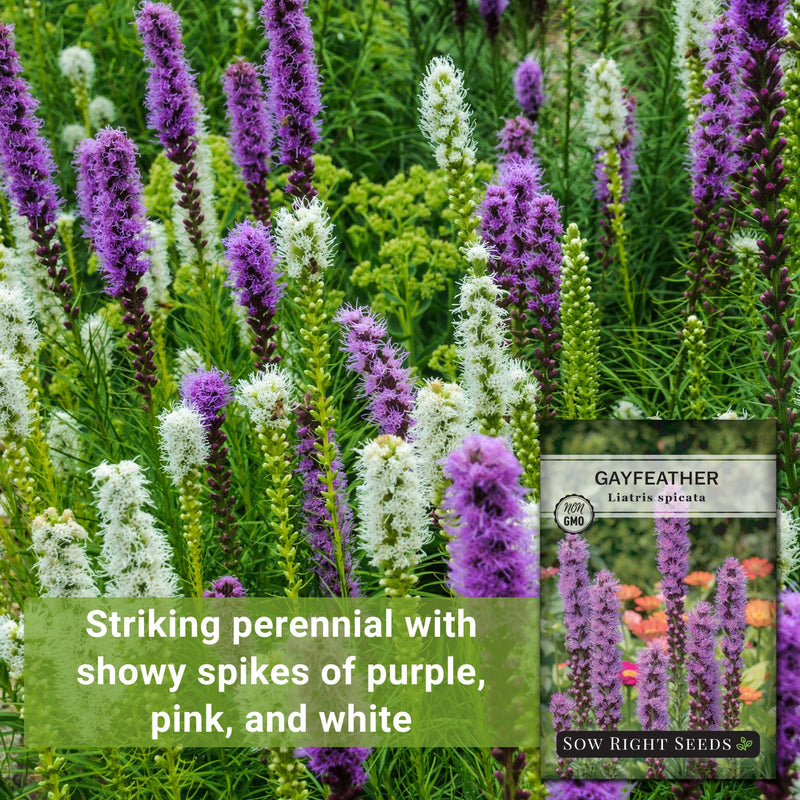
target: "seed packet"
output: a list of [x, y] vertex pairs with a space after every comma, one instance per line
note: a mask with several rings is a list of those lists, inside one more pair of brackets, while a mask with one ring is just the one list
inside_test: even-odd
[[543, 776], [552, 779], [767, 779], [775, 776], [776, 476], [774, 423], [763, 421], [547, 421], [541, 431], [541, 679]]

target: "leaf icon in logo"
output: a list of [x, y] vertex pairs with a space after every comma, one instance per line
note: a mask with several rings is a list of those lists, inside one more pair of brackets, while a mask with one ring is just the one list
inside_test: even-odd
[[742, 736], [739, 742], [736, 746], [737, 750], [741, 751], [745, 751], [753, 744], [753, 740], [748, 740], [746, 737]]

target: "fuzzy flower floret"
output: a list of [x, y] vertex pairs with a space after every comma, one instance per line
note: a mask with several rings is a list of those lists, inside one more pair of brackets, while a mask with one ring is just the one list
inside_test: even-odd
[[36, 517], [31, 526], [32, 548], [36, 557], [36, 569], [43, 597], [98, 597], [99, 593], [85, 549], [88, 533], [74, 518], [70, 509], [60, 514], [53, 508], [49, 508], [41, 515]]
[[198, 369], [183, 378], [180, 389], [181, 398], [184, 403], [195, 408], [200, 415], [206, 429], [211, 428], [215, 419], [233, 397], [233, 389], [229, 375], [213, 367], [211, 370]]
[[422, 131], [431, 144], [437, 164], [441, 169], [462, 163], [473, 165], [475, 161], [475, 145], [472, 134], [471, 112], [467, 104], [463, 72], [455, 67], [450, 57], [435, 57], [430, 62], [421, 86], [420, 103], [420, 124]]
[[0, 442], [7, 443], [13, 441], [20, 442], [27, 438], [31, 420], [28, 402], [28, 390], [22, 376], [22, 371], [20, 365], [7, 351], [0, 349]]
[[367, 444], [362, 451], [358, 465], [361, 481], [358, 493], [359, 506], [362, 520], [361, 543], [372, 564], [377, 567], [406, 569], [418, 564], [423, 544], [428, 540], [427, 519], [419, 479], [416, 473], [414, 451], [410, 445], [397, 436], [384, 434]]
[[468, 597], [531, 597], [535, 583], [535, 563], [529, 543], [533, 534], [525, 525], [526, 517], [523, 502], [526, 491], [518, 482], [523, 470], [503, 439], [481, 435], [467, 436], [460, 448], [447, 459], [445, 473], [452, 482], [445, 495], [445, 506], [452, 511], [444, 526], [447, 533], [453, 538], [448, 547], [450, 558], [449, 584], [458, 594]]
[[102, 463], [92, 471], [95, 503], [101, 523], [99, 533], [103, 542], [100, 561], [108, 578], [104, 593], [110, 597], [171, 597], [177, 594], [178, 578], [171, 565], [172, 553], [165, 535], [157, 528], [155, 518], [144, 509], [152, 504], [147, 487], [147, 482], [139, 465], [132, 461], [124, 461], [117, 464]]
[[163, 412], [159, 419], [159, 430], [161, 442], [161, 456], [168, 474], [176, 485], [181, 483], [187, 476], [203, 467], [209, 458], [210, 448], [202, 416], [196, 408], [188, 405], [178, 405], [170, 410]]
[[23, 365], [31, 364], [38, 350], [40, 343], [39, 333], [34, 320], [34, 310], [32, 305], [21, 289], [3, 280], [0, 284], [0, 340], [2, 347], [17, 359]]
[[745, 641], [747, 590], [747, 575], [741, 563], [734, 557], [729, 557], [717, 571], [716, 613], [723, 632], [721, 647], [723, 658], [723, 722], [726, 729], [734, 729], [739, 725], [741, 675], [744, 664], [742, 657]]
[[593, 148], [606, 151], [618, 146], [623, 139], [626, 129], [625, 125], [627, 112], [623, 96], [621, 75], [614, 60], [602, 57], [591, 65], [587, 76], [586, 95], [588, 99], [586, 107], [586, 119], [589, 130], [589, 143]]
[[371, 752], [370, 748], [349, 747], [343, 748], [322, 747], [320, 748], [300, 748], [295, 751], [295, 758], [309, 758], [308, 767], [330, 790], [328, 800], [352, 800], [358, 796], [358, 791], [367, 781], [367, 774], [363, 766]]
[[72, 46], [61, 51], [59, 55], [59, 68], [63, 74], [72, 85], [88, 90], [93, 82], [95, 67], [93, 55], [89, 50], [79, 46]]
[[654, 642], [640, 652], [638, 663], [638, 681], [637, 716], [643, 730], [669, 730], [669, 715], [668, 711], [669, 697], [668, 667], [666, 655], [660, 643]]
[[17, 618], [5, 615], [0, 618], [0, 659], [8, 666], [9, 676], [13, 679], [18, 680], [22, 677], [24, 668], [24, 618], [23, 614]]
[[436, 501], [434, 496], [444, 483], [444, 459], [456, 450], [470, 431], [471, 421], [466, 395], [458, 384], [444, 382], [438, 379], [431, 379], [418, 390], [413, 415], [415, 421], [413, 445], [417, 455], [418, 473], [427, 498]]
[[236, 399], [246, 408], [251, 421], [256, 428], [277, 429], [284, 430], [290, 425], [291, 419], [290, 413], [293, 406], [293, 385], [288, 373], [276, 366], [271, 365], [239, 382], [236, 388]]
[[686, 679], [690, 697], [689, 722], [689, 730], [718, 730], [721, 726], [720, 690], [720, 665], [715, 656], [716, 640], [719, 624], [712, 605], [705, 601], [701, 601], [687, 614]]
[[523, 112], [534, 123], [545, 100], [543, 84], [543, 73], [541, 67], [536, 59], [529, 57], [520, 62], [514, 75], [514, 87], [516, 98]]
[[336, 317], [344, 335], [342, 350], [347, 353], [347, 367], [359, 375], [362, 393], [367, 398], [371, 421], [384, 432], [406, 438], [413, 423], [411, 412], [414, 403], [410, 370], [402, 365], [408, 355], [404, 350], [390, 342], [385, 323], [372, 315], [366, 307], [348, 307], [341, 308]]
[[324, 203], [316, 197], [309, 201], [296, 202], [292, 210], [281, 209], [275, 216], [275, 232], [278, 255], [290, 277], [297, 279], [304, 275], [313, 280], [319, 280], [323, 272], [332, 265], [334, 251], [332, 225]]
[[115, 120], [117, 116], [117, 110], [113, 102], [104, 96], [95, 96], [89, 104], [88, 111], [90, 124], [93, 129], [98, 129], [111, 125]]
[[598, 727], [604, 730], [615, 730], [621, 721], [622, 695], [622, 684], [619, 676], [622, 670], [622, 653], [620, 647], [623, 638], [620, 624], [621, 604], [618, 596], [619, 582], [613, 573], [607, 570], [601, 570], [588, 590], [592, 618], [590, 638], [592, 700]]

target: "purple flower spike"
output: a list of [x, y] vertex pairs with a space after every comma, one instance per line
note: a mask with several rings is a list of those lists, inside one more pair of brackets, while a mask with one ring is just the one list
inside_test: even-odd
[[203, 423], [207, 430], [213, 428], [219, 417], [233, 397], [233, 390], [230, 378], [227, 374], [213, 368], [209, 370], [199, 369], [192, 373], [187, 374], [182, 381], [180, 392], [182, 402], [196, 408], [202, 417]]
[[269, 193], [267, 185], [274, 138], [274, 121], [267, 104], [256, 67], [247, 61], [237, 61], [228, 66], [223, 79], [223, 84], [227, 100], [227, 110], [230, 121], [232, 152], [233, 160], [240, 170], [248, 192], [254, 217], [266, 225], [270, 218]]
[[482, 435], [472, 435], [465, 438], [461, 447], [446, 459], [445, 474], [453, 482], [446, 491], [444, 506], [453, 511], [442, 527], [452, 539], [448, 546], [450, 561], [448, 583], [457, 594], [466, 597], [536, 597], [536, 557], [533, 551], [530, 532], [526, 528], [523, 500], [527, 490], [519, 484], [522, 468], [504, 440]]
[[248, 322], [255, 334], [255, 343], [252, 348], [256, 356], [256, 368], [260, 369], [266, 365], [279, 363], [281, 357], [274, 353], [276, 344], [274, 338], [278, 328], [273, 322], [285, 285], [279, 281], [283, 274], [279, 270], [269, 229], [259, 221], [255, 223], [245, 221], [237, 225], [225, 240], [226, 255], [228, 264], [230, 285], [236, 290], [238, 303], [248, 310]]
[[[716, 641], [719, 624], [712, 605], [705, 601], [701, 601], [688, 613], [687, 624], [686, 668], [689, 699], [689, 729], [702, 731], [717, 730], [721, 729], [720, 688], [720, 667], [715, 655]], [[716, 762], [712, 759], [692, 759], [691, 770], [694, 777], [711, 778], [716, 777]]]
[[534, 143], [534, 138], [536, 131], [536, 125], [523, 115], [519, 115], [505, 121], [504, 127], [498, 134], [500, 157], [501, 167], [516, 161], [528, 162], [536, 159], [536, 151]]
[[303, 508], [305, 519], [305, 536], [313, 554], [312, 567], [318, 578], [322, 595], [338, 597], [347, 596], [356, 598], [359, 594], [358, 581], [354, 571], [351, 541], [353, 522], [353, 513], [346, 500], [347, 480], [336, 442], [332, 441], [336, 456], [333, 461], [332, 468], [334, 473], [333, 486], [337, 496], [338, 526], [341, 548], [341, 558], [344, 583], [339, 568], [339, 555], [332, 535], [331, 516], [322, 493], [324, 476], [318, 462], [318, 449], [317, 424], [313, 419], [309, 393], [295, 410], [297, 425], [298, 453], [299, 461], [297, 470], [303, 481]]
[[226, 446], [227, 436], [221, 428], [226, 419], [225, 408], [234, 395], [229, 375], [213, 368], [209, 370], [200, 369], [185, 376], [181, 385], [180, 395], [182, 402], [197, 409], [207, 431], [211, 454], [205, 468], [208, 473], [207, 483], [220, 544], [225, 558], [225, 566], [232, 572], [236, 571], [241, 548], [236, 537], [237, 527], [234, 508], [235, 500], [231, 492], [231, 472], [227, 463], [228, 450]]
[[740, 687], [742, 670], [744, 666], [742, 655], [744, 649], [746, 624], [745, 611], [747, 600], [747, 576], [743, 567], [735, 557], [729, 557], [717, 571], [716, 613], [723, 632], [721, 644], [723, 656], [723, 727], [728, 730], [733, 730], [738, 726], [740, 717]]
[[[551, 696], [549, 708], [552, 715], [554, 733], [572, 730], [572, 718], [575, 707], [575, 702], [569, 695], [561, 693], [556, 693]], [[569, 759], [558, 757], [557, 762], [557, 773], [562, 778], [571, 778], [574, 774]]]
[[777, 714], [777, 762], [778, 782], [786, 787], [786, 792], [773, 797], [786, 797], [793, 778], [795, 761], [800, 755], [800, 592], [782, 593], [778, 613], [777, 642], [778, 707]]
[[532, 200], [529, 220], [531, 241], [530, 256], [530, 267], [526, 281], [528, 324], [529, 334], [535, 345], [534, 353], [535, 363], [533, 373], [541, 385], [540, 401], [537, 407], [537, 417], [543, 418], [556, 416], [552, 404], [553, 396], [557, 388], [556, 383], [558, 372], [556, 360], [560, 346], [558, 328], [560, 301], [563, 226], [559, 207], [552, 195], [540, 194]]
[[204, 591], [203, 596], [207, 598], [241, 598], [246, 596], [246, 591], [239, 580], [233, 576], [224, 576], [214, 581], [211, 586], [211, 589]]
[[704, 84], [707, 91], [701, 102], [702, 113], [697, 117], [692, 133], [691, 148], [694, 210], [693, 214], [694, 246], [692, 254], [693, 267], [686, 272], [692, 286], [686, 293], [690, 313], [694, 313], [700, 300], [707, 312], [715, 311], [715, 296], [729, 281], [731, 274], [728, 252], [725, 241], [731, 224], [732, 204], [737, 196], [735, 180], [746, 168], [741, 131], [744, 113], [739, 67], [742, 58], [738, 43], [738, 34], [727, 15], [722, 15], [711, 28], [710, 55], [706, 68], [708, 75]]
[[[669, 689], [667, 656], [660, 644], [652, 641], [645, 649], [640, 651], [638, 662], [638, 680], [637, 717], [644, 731], [661, 731], [669, 729]], [[660, 779], [664, 777], [664, 760], [660, 758], [649, 758], [645, 760], [648, 767], [647, 779]]]
[[589, 640], [590, 645], [592, 700], [598, 727], [603, 730], [616, 730], [621, 720], [622, 696], [622, 683], [619, 676], [622, 670], [622, 655], [620, 647], [623, 638], [621, 628], [621, 605], [618, 595], [619, 582], [611, 571], [601, 569], [588, 591], [592, 622]]
[[563, 781], [547, 782], [549, 800], [626, 800], [630, 795], [633, 785], [622, 781], [600, 781], [569, 780]]
[[309, 758], [309, 769], [331, 790], [326, 800], [355, 800], [360, 794], [360, 790], [366, 782], [368, 777], [363, 766], [371, 752], [371, 748], [361, 748], [357, 747], [343, 748], [319, 747], [321, 748], [300, 748], [295, 751], [295, 758]]
[[573, 722], [576, 729], [586, 728], [592, 720], [592, 713], [589, 641], [591, 628], [590, 619], [589, 580], [588, 566], [589, 558], [589, 548], [585, 539], [578, 534], [567, 534], [558, 547], [559, 570], [558, 575], [558, 588], [563, 600], [566, 632], [565, 643], [568, 658], [567, 663], [571, 680], [569, 693], [575, 703]]
[[119, 300], [124, 312], [123, 320], [131, 329], [127, 335], [135, 373], [136, 389], [142, 396], [142, 404], [145, 409], [150, 409], [152, 387], [157, 383], [156, 370], [153, 358], [153, 342], [150, 335], [151, 319], [144, 306], [148, 290], [138, 284], [151, 265], [146, 252], [150, 245], [142, 196], [143, 192], [140, 174], [136, 164], [138, 149], [122, 130], [107, 128], [79, 145], [77, 151], [79, 208], [85, 217], [85, 231], [92, 240], [100, 262], [107, 294]]
[[541, 67], [536, 59], [529, 57], [520, 62], [514, 75], [514, 88], [517, 100], [523, 112], [533, 124], [537, 121], [538, 115], [545, 99], [543, 84], [543, 73]]
[[[688, 503], [680, 501], [655, 504], [655, 526], [657, 553], [657, 565], [662, 577], [662, 592], [664, 596], [667, 621], [667, 638], [669, 649], [670, 669], [675, 680], [682, 667], [684, 659], [686, 635], [686, 625], [684, 618], [685, 578], [689, 570], [689, 559], [690, 545], [689, 532]], [[679, 493], [681, 487], [673, 485], [663, 487], [661, 494], [666, 495]]]
[[306, 13], [307, 0], [266, 0], [260, 12], [270, 46], [265, 55], [265, 69], [270, 78], [270, 91], [271, 103], [277, 121], [280, 150], [280, 163], [288, 166], [291, 170], [287, 192], [295, 197], [310, 198], [317, 195], [312, 183], [314, 173], [313, 148], [320, 137], [318, 118], [322, 110], [318, 69], [315, 58], [310, 21]]
[[77, 146], [77, 158], [79, 173], [79, 207], [88, 214], [87, 224], [103, 273], [107, 293], [114, 298], [128, 296], [135, 291], [140, 279], [151, 266], [146, 252], [151, 244], [147, 235], [142, 183], [136, 163], [138, 149], [122, 130], [107, 128], [97, 133], [93, 140], [85, 140]]
[[509, 0], [479, 0], [479, 11], [485, 22], [487, 36], [493, 43], [496, 38], [500, 29], [500, 18], [509, 5]]
[[167, 3], [143, 2], [135, 19], [148, 64], [149, 75], [146, 102], [149, 114], [147, 123], [155, 130], [167, 156], [177, 167], [174, 177], [180, 196], [179, 205], [187, 211], [185, 225], [189, 239], [200, 257], [207, 244], [200, 229], [203, 221], [194, 157], [198, 142], [198, 121], [200, 114], [200, 104], [195, 80], [187, 61], [181, 35], [181, 21], [177, 13]]
[[413, 422], [411, 415], [414, 403], [410, 370], [402, 365], [409, 355], [402, 349], [390, 342], [385, 323], [371, 315], [366, 307], [342, 307], [335, 318], [340, 325], [345, 339], [342, 350], [348, 354], [347, 367], [359, 375], [362, 393], [368, 400], [370, 419], [379, 429], [381, 433], [393, 434], [406, 439]]
[[58, 266], [61, 245], [55, 238], [55, 220], [61, 204], [58, 189], [53, 177], [56, 168], [48, 142], [40, 133], [42, 122], [34, 115], [39, 103], [31, 95], [29, 84], [20, 76], [22, 68], [15, 46], [13, 26], [0, 23], [0, 164], [3, 174], [3, 181], [17, 210], [27, 221], [30, 236], [37, 246], [36, 255], [50, 278], [50, 288], [61, 301], [66, 318], [63, 324], [69, 329], [79, 310], [72, 302], [73, 288], [67, 280], [67, 266]]

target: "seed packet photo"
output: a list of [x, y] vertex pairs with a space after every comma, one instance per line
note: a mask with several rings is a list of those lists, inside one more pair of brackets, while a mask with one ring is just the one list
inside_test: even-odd
[[549, 777], [574, 778], [726, 779], [774, 777], [776, 721], [776, 522], [774, 428], [765, 422], [731, 421], [689, 422], [644, 421], [550, 422], [542, 427], [541, 530], [541, 676], [543, 772]]

